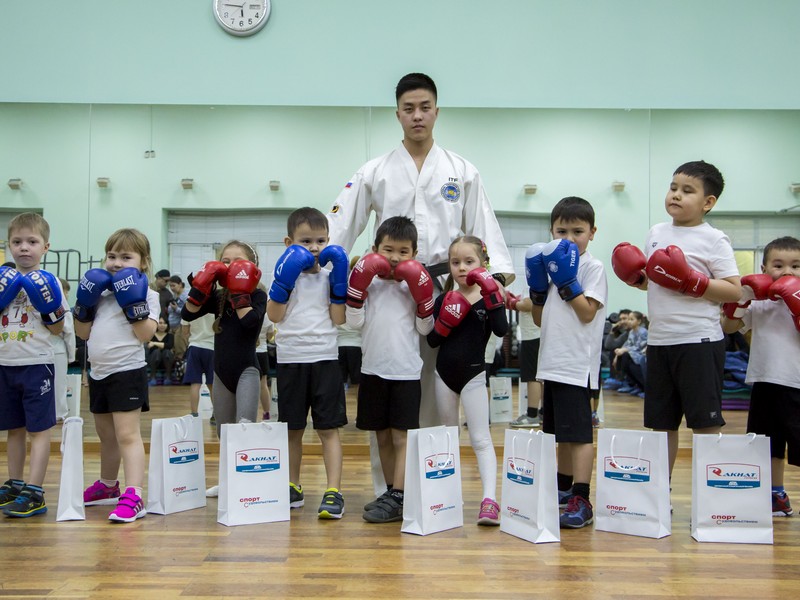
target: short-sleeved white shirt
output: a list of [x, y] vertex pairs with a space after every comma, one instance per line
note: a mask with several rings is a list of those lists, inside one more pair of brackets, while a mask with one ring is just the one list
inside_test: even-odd
[[520, 311], [518, 314], [519, 322], [520, 337], [521, 341], [526, 341], [538, 339], [541, 337], [541, 328], [536, 325], [533, 319], [532, 313]]
[[[650, 325], [648, 333], [648, 345], [659, 346], [719, 341], [724, 338], [720, 323], [720, 304], [708, 300], [684, 295], [651, 282], [648, 286], [647, 296]], [[740, 275], [729, 238], [722, 232], [705, 223], [692, 227], [680, 227], [665, 222], [652, 227], [647, 237], [645, 251], [648, 258], [658, 249], [664, 249], [670, 245], [678, 246], [683, 252], [690, 267], [714, 279], [721, 279]]]
[[364, 323], [362, 331], [362, 373], [374, 375], [390, 380], [414, 380], [420, 378], [422, 363], [419, 347], [420, 343], [419, 334], [416, 328], [416, 305], [405, 282], [381, 279], [376, 277], [368, 288], [369, 295], [364, 304]]
[[181, 325], [189, 326], [189, 334], [188, 347], [195, 347], [208, 350], [214, 350], [214, 336], [213, 325], [216, 317], [212, 313], [208, 313], [189, 322], [182, 320]]
[[[42, 321], [40, 312], [33, 307], [27, 294], [24, 289], [20, 289], [19, 293], [9, 305], [0, 312], [2, 319], [0, 326], [0, 365], [13, 366], [44, 364], [52, 364], [54, 360], [54, 351], [50, 339], [51, 334]], [[65, 297], [61, 305], [65, 311], [70, 310]]]
[[316, 273], [301, 273], [296, 281], [294, 290], [289, 298], [284, 319], [276, 325], [276, 349], [278, 364], [303, 363], [313, 363], [325, 360], [338, 360], [337, 330], [330, 316], [330, 295], [329, 272], [324, 269]]
[[774, 301], [768, 300], [751, 302], [742, 319], [744, 323], [743, 331], [752, 330], [750, 354], [745, 382], [750, 385], [756, 382], [765, 382], [800, 389], [800, 334], [795, 327], [792, 316], [782, 299]]
[[551, 282], [542, 316], [541, 337], [537, 373], [537, 379], [585, 387], [588, 383], [595, 390], [599, 385], [600, 360], [608, 290], [604, 266], [587, 251], [580, 256], [577, 278], [586, 297], [594, 299], [601, 305], [591, 323], [582, 323], [570, 304], [559, 297], [556, 286]]
[[[95, 317], [87, 344], [88, 358], [91, 364], [90, 376], [97, 381], [117, 373], [141, 368], [146, 365], [144, 345], [136, 336], [132, 326], [128, 321], [116, 300], [113, 292], [106, 290], [97, 305]], [[147, 303], [149, 311], [149, 318], [157, 322], [160, 314], [159, 294], [151, 289], [147, 290]]]

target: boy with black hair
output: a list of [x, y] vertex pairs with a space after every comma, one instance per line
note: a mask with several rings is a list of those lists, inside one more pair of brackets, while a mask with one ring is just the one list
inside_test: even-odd
[[784, 487], [784, 473], [788, 447], [788, 463], [800, 467], [800, 370], [796, 359], [800, 354], [800, 240], [787, 236], [771, 241], [764, 249], [760, 274], [745, 275], [741, 280], [744, 295], [738, 303], [727, 303], [723, 305], [722, 327], [725, 334], [752, 329], [751, 349], [745, 382], [753, 387], [746, 431], [770, 437], [773, 516], [790, 516], [793, 512]]
[[687, 427], [699, 434], [716, 434], [724, 424], [721, 402], [725, 343], [719, 315], [719, 303], [738, 302], [742, 293], [738, 269], [730, 241], [726, 235], [705, 222], [705, 216], [715, 205], [724, 187], [723, 176], [715, 166], [704, 161], [684, 163], [675, 170], [665, 200], [665, 209], [673, 221], [652, 226], [646, 239], [645, 253], [626, 242], [617, 245], [611, 255], [614, 272], [627, 284], [647, 291], [649, 326], [647, 353], [647, 374], [644, 409], [644, 426], [667, 433], [670, 475], [678, 453], [678, 429], [685, 414]]
[[[314, 208], [304, 207], [289, 214], [287, 225], [286, 250], [276, 264], [267, 307], [267, 318], [278, 325], [275, 339], [277, 360], [276, 371], [280, 422], [286, 422], [289, 432], [290, 501], [292, 509], [304, 506], [304, 493], [299, 479], [303, 450], [302, 440], [310, 409], [314, 426], [322, 445], [327, 484], [318, 512], [319, 519], [340, 519], [344, 513], [344, 500], [341, 493], [342, 453], [339, 428], [347, 424], [345, 397], [338, 361], [337, 326], [345, 322], [344, 304], [347, 286], [348, 257], [341, 247], [328, 244], [328, 222], [324, 214]], [[330, 262], [333, 266], [330, 272], [320, 269]]]
[[566, 507], [560, 518], [561, 528], [580, 528], [593, 523], [592, 505], [589, 499], [592, 470], [594, 460], [591, 391], [599, 387], [600, 360], [607, 294], [605, 270], [601, 262], [589, 254], [587, 248], [596, 231], [594, 210], [587, 200], [576, 197], [567, 197], [558, 202], [551, 213], [552, 242], [533, 244], [526, 253], [526, 271], [533, 308], [533, 320], [542, 327], [537, 377], [544, 381], [542, 430], [554, 434], [558, 443], [558, 478], [559, 504]]
[[419, 336], [428, 334], [433, 327], [433, 282], [423, 266], [413, 259], [417, 252], [417, 230], [412, 221], [405, 217], [391, 217], [378, 227], [372, 253], [362, 257], [353, 269], [349, 280], [347, 306], [347, 324], [362, 331], [362, 375], [358, 393], [358, 412], [356, 426], [360, 429], [375, 431], [383, 474], [388, 491], [364, 507], [363, 519], [374, 524], [402, 520], [407, 430], [419, 428], [421, 392], [420, 377], [422, 365], [419, 349]]

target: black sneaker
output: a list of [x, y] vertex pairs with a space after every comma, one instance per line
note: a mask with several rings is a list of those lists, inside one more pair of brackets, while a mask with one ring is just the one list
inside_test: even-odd
[[24, 482], [20, 485], [9, 479], [0, 487], [0, 508], [3, 508], [13, 503], [19, 495], [23, 488]]
[[299, 508], [304, 506], [304, 494], [301, 487], [294, 484], [290, 482], [290, 508]]
[[12, 517], [27, 517], [47, 513], [47, 507], [44, 500], [43, 492], [36, 491], [27, 486], [25, 486], [14, 501], [3, 509], [3, 513], [7, 516]]
[[403, 508], [402, 503], [398, 502], [393, 495], [387, 494], [377, 500], [377, 506], [371, 510], [364, 512], [363, 519], [371, 523], [387, 523], [403, 520]]
[[363, 509], [366, 513], [370, 511], [377, 507], [381, 499], [384, 498], [390, 494], [390, 490], [387, 489], [383, 494], [379, 496], [374, 500], [364, 505]]
[[342, 494], [335, 488], [330, 488], [325, 491], [321, 504], [318, 511], [318, 517], [321, 519], [340, 519], [344, 513], [344, 502]]

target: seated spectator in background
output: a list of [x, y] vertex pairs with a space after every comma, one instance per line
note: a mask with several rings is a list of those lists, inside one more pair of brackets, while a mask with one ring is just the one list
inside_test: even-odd
[[624, 375], [616, 370], [613, 364], [615, 354], [615, 350], [622, 347], [626, 340], [628, 335], [628, 317], [631, 313], [631, 309], [623, 309], [616, 313], [612, 313], [606, 320], [612, 324], [604, 339], [603, 345], [601, 366], [607, 364], [610, 369], [610, 375], [603, 385], [603, 389], [615, 390], [624, 384]]
[[623, 347], [615, 349], [615, 357], [613, 363], [618, 372], [624, 373], [631, 383], [616, 389], [620, 393], [627, 393], [644, 398], [646, 358], [648, 331], [643, 324], [644, 317], [639, 311], [632, 311], [628, 316], [629, 331]]
[[172, 385], [172, 369], [174, 362], [174, 355], [173, 350], [174, 342], [174, 338], [173, 334], [169, 332], [166, 318], [162, 315], [159, 319], [156, 331], [146, 347], [146, 358], [150, 371], [150, 380], [149, 385], [154, 386], [158, 384], [160, 380], [156, 377], [159, 369], [163, 369], [163, 385]]
[[185, 285], [179, 275], [172, 275], [169, 279], [168, 285], [174, 297], [170, 302], [168, 306], [168, 318], [169, 330], [174, 336], [174, 354], [176, 360], [183, 358], [185, 352], [188, 344], [188, 337], [182, 334], [181, 329], [181, 311], [188, 297], [188, 290], [185, 289]]

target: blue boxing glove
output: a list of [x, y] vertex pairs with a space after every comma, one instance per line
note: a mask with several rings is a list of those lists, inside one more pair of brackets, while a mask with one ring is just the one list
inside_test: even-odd
[[269, 299], [282, 304], [287, 303], [300, 273], [313, 267], [315, 263], [315, 257], [305, 247], [298, 245], [290, 245], [276, 263], [274, 274], [274, 279], [269, 290]]
[[74, 317], [77, 321], [85, 323], [93, 321], [95, 317], [96, 307], [104, 291], [111, 289], [112, 275], [104, 269], [95, 268], [87, 271], [80, 280], [76, 295], [76, 303], [73, 309], [73, 313]]
[[582, 294], [583, 290], [577, 279], [579, 263], [579, 254], [577, 246], [572, 242], [566, 239], [556, 239], [547, 244], [542, 250], [542, 257], [548, 274], [558, 289], [559, 296], [565, 301], [569, 301]]
[[328, 262], [332, 262], [332, 270], [329, 276], [330, 288], [330, 300], [332, 304], [344, 304], [346, 300], [348, 281], [349, 259], [343, 247], [336, 245], [328, 245], [319, 253], [319, 264], [324, 267]]
[[149, 307], [147, 302], [148, 286], [147, 276], [135, 268], [129, 267], [120, 270], [112, 276], [111, 286], [117, 302], [122, 309], [126, 317], [131, 324], [148, 319], [150, 315]]
[[23, 276], [14, 268], [3, 266], [0, 269], [0, 311], [4, 310], [17, 296], [22, 285]]
[[534, 305], [542, 306], [545, 304], [549, 285], [549, 281], [542, 255], [542, 249], [548, 244], [542, 243], [534, 243], [526, 250], [525, 259], [526, 277], [530, 292], [530, 297]]
[[65, 316], [67, 311], [63, 306], [63, 294], [56, 276], [46, 271], [40, 270], [33, 270], [22, 277], [22, 285], [34, 309], [40, 312], [42, 320], [46, 325], [52, 325], [61, 321]]

